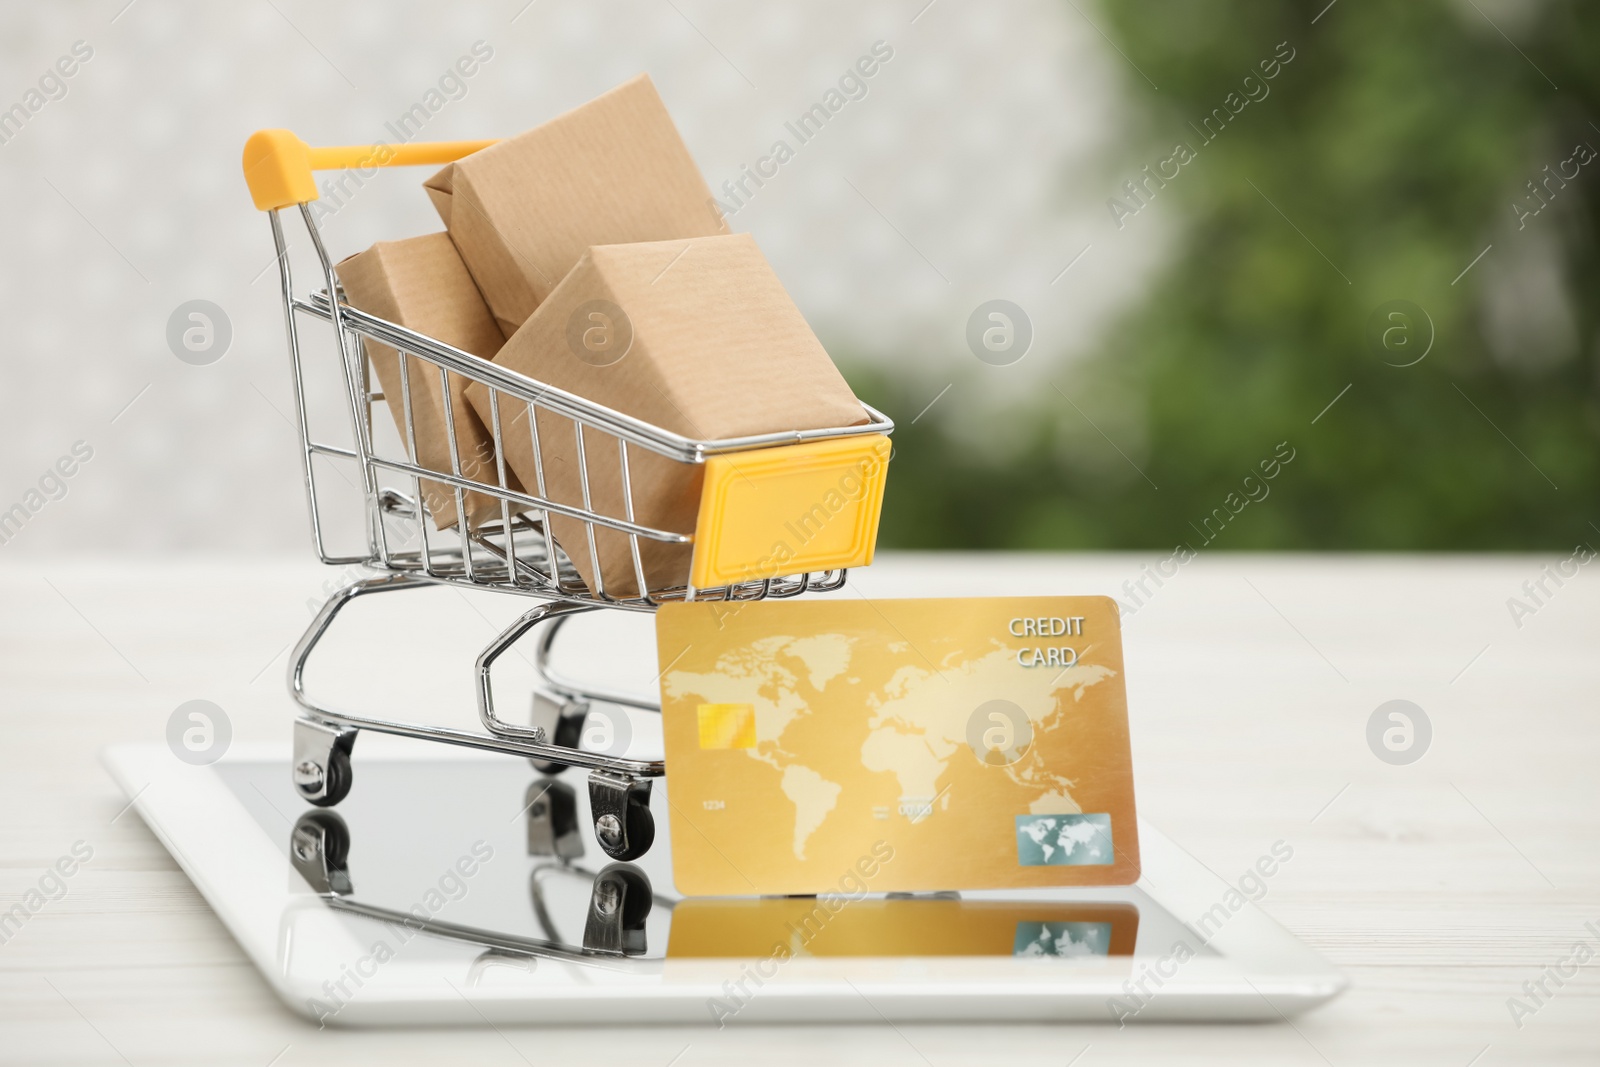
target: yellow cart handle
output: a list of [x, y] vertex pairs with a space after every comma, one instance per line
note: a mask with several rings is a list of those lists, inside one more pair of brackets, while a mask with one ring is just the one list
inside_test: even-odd
[[450, 163], [496, 143], [492, 140], [313, 148], [287, 129], [264, 129], [251, 134], [243, 151], [243, 169], [255, 206], [265, 212], [317, 200], [319, 195], [312, 173], [318, 170], [353, 168], [365, 170], [377, 167]]

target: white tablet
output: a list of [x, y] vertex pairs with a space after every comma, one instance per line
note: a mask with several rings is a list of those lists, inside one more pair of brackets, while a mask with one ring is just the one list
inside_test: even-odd
[[212, 766], [185, 765], [162, 744], [112, 747], [104, 757], [116, 780], [285, 1003], [310, 1018], [334, 1025], [710, 1023], [720, 1025], [805, 1021], [1039, 1021], [1271, 1020], [1296, 1014], [1334, 997], [1347, 983], [1335, 969], [1149, 825], [1140, 823], [1143, 876], [1136, 886], [898, 896], [684, 898], [672, 890], [667, 783], [657, 782], [650, 800], [660, 831], [650, 852], [634, 864], [609, 863], [589, 833], [587, 789], [581, 772], [542, 776], [520, 759], [417, 745], [417, 758], [397, 758], [379, 749], [355, 756], [356, 787], [336, 809], [311, 808], [291, 788], [288, 747], [237, 745]]

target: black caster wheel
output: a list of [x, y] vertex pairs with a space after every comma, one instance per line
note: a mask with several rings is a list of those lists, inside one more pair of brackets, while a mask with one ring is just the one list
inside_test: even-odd
[[583, 943], [584, 949], [591, 952], [629, 956], [641, 955], [647, 950], [646, 921], [653, 907], [652, 887], [647, 875], [633, 864], [620, 862], [608, 865], [595, 878]]
[[566, 860], [580, 859], [585, 851], [576, 790], [567, 783], [553, 778], [540, 778], [531, 783], [526, 793], [527, 833], [527, 851], [530, 856], [546, 856]]
[[647, 799], [641, 799], [635, 794], [630, 794], [622, 819], [613, 813], [602, 814], [595, 822], [596, 837], [602, 848], [613, 860], [626, 861], [637, 859], [646, 853], [654, 842], [655, 824]]
[[352, 891], [348, 870], [350, 835], [347, 825], [335, 811], [308, 811], [298, 819], [291, 833], [291, 860], [296, 868], [317, 893], [345, 895]]
[[348, 796], [352, 783], [351, 754], [357, 730], [336, 727], [304, 718], [295, 721], [292, 781], [301, 798], [317, 807], [332, 807]]
[[[589, 707], [587, 702], [561, 699], [536, 690], [533, 697], [532, 725], [545, 727], [546, 743], [575, 750], [579, 747]], [[569, 768], [567, 763], [529, 757], [529, 764], [540, 774], [557, 775]]]
[[313, 805], [326, 808], [336, 805], [348, 795], [353, 784], [353, 775], [350, 754], [339, 747], [333, 747], [322, 770], [322, 779], [324, 787], [320, 795], [304, 796]]
[[[563, 715], [559, 718], [551, 734], [550, 743], [567, 748], [578, 749], [585, 720], [584, 714]], [[556, 775], [566, 770], [568, 765], [564, 763], [530, 758], [530, 763], [537, 772], [547, 775]]]

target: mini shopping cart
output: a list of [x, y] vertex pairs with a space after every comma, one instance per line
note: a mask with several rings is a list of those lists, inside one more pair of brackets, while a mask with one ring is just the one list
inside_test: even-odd
[[[579, 613], [605, 608], [645, 613], [673, 600], [740, 602], [840, 589], [848, 569], [871, 561], [893, 424], [870, 406], [861, 425], [710, 441], [689, 439], [547, 385], [347, 305], [310, 203], [318, 199], [315, 170], [451, 163], [494, 141], [312, 149], [287, 130], [263, 130], [248, 139], [242, 160], [255, 207], [268, 213], [280, 280], [312, 537], [322, 563], [382, 572], [350, 582], [327, 600], [293, 650], [287, 681], [301, 712], [294, 725], [292, 780], [299, 794], [315, 806], [334, 806], [352, 789], [351, 750], [361, 729], [528, 757], [544, 774], [585, 767], [596, 839], [607, 854], [622, 861], [644, 854], [655, 837], [648, 801], [652, 780], [664, 774], [664, 763], [579, 748], [585, 718], [595, 702], [659, 713], [659, 704], [565, 678], [550, 667], [552, 645], [562, 624]], [[313, 701], [303, 684], [307, 661], [342, 610], [362, 595], [443, 585], [517, 594], [539, 601], [484, 649], [476, 660], [476, 702], [484, 733], [337, 711]], [[693, 530], [657, 529], [635, 521], [629, 461], [644, 451], [702, 469], [705, 490]], [[303, 319], [330, 325], [350, 444], [338, 444], [310, 427], [310, 364], [300, 327]], [[472, 380], [489, 388], [495, 480], [466, 476], [457, 447], [449, 376]], [[531, 722], [507, 722], [495, 710], [490, 668], [503, 653], [538, 627]], [[439, 375], [450, 447], [449, 469], [419, 466], [411, 381], [417, 370]], [[574, 432], [583, 487], [581, 504], [547, 498], [539, 441], [553, 418]], [[865, 487], [829, 517], [831, 536], [794, 544], [782, 516], [798, 513], [779, 504], [819, 501], [851, 474]], [[464, 493], [484, 494], [501, 502], [498, 519], [431, 532], [423, 482], [453, 492], [456, 516], [465, 516]], [[594, 553], [597, 528], [626, 534], [637, 580], [632, 597], [607, 594]], [[688, 583], [672, 588], [650, 588], [639, 560], [641, 540], [693, 546]], [[334, 552], [326, 535], [329, 489], [360, 495], [365, 544], [359, 552]], [[281, 211], [297, 207], [320, 269], [322, 288], [296, 295]], [[525, 415], [530, 429], [535, 484], [509, 489], [502, 425]], [[590, 499], [588, 470], [613, 450], [622, 488], [622, 514], [606, 514]], [[390, 346], [400, 353], [401, 397], [375, 392], [362, 338]], [[377, 445], [373, 413], [376, 402], [403, 405], [405, 434], [397, 448]], [[319, 486], [318, 464], [342, 463], [360, 472], [356, 486]], [[581, 522], [587, 543], [558, 545], [551, 535], [551, 514]], [[568, 553], [588, 551], [596, 588], [587, 587]]]

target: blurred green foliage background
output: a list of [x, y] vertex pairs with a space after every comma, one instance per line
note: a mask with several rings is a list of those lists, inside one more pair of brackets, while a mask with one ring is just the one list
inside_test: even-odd
[[[963, 423], [955, 403], [909, 423], [941, 383], [851, 372], [859, 393], [899, 418], [882, 543], [901, 547], [1570, 550], [1580, 540], [1600, 544], [1600, 404], [1597, 404], [1597, 159], [1580, 163], [1576, 146], [1600, 147], [1600, 10], [1591, 0], [1248, 3], [1246, 0], [1078, 0], [1127, 58], [1125, 90], [1137, 104], [1139, 126], [1126, 131], [1126, 155], [1108, 176], [1107, 195], [1185, 142], [1197, 156], [1154, 194], [1181, 218], [1179, 243], [1139, 305], [1068, 376], [1058, 367], [1023, 403], [1005, 408], [1004, 448], [974, 447], [985, 431]], [[1294, 57], [1267, 84], [1268, 93], [1233, 115], [1227, 95], [1263, 92], [1245, 81], [1286, 42]], [[1375, 311], [1390, 301], [1413, 301], [1425, 320], [1385, 319], [1389, 344], [1368, 340]], [[1267, 483], [1258, 464], [1287, 441], [1295, 457]], [[1196, 128], [1216, 107], [1231, 119], [1209, 144]], [[970, 375], [1006, 372], [974, 362]]]

